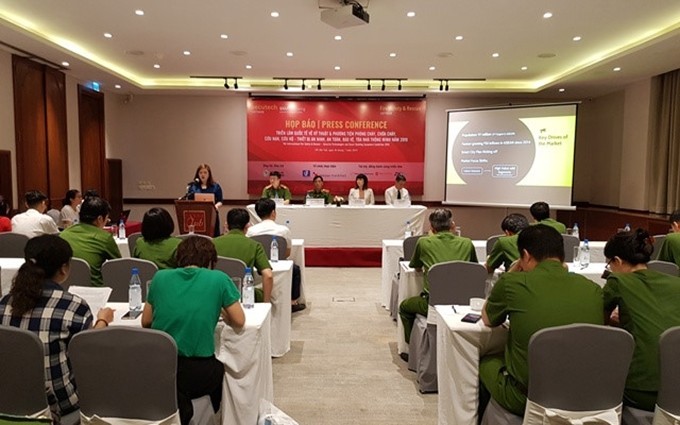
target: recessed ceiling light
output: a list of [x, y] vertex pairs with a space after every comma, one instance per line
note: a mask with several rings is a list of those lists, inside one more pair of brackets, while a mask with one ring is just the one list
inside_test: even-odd
[[286, 56], [291, 57], [293, 56], [293, 52], [288, 52], [287, 51]]
[[340, 35], [336, 35], [335, 37], [334, 35], [334, 40], [338, 41], [342, 40], [342, 36]]
[[272, 17], [276, 18], [280, 16], [278, 11], [273, 11], [270, 13], [271, 17]]
[[461, 35], [459, 35], [455, 37], [455, 40], [459, 41], [463, 40], [464, 37]]
[[340, 66], [336, 66], [335, 65], [334, 70], [338, 71], [342, 69], [341, 68]]
[[415, 17], [416, 15], [416, 13], [412, 11], [410, 11], [407, 13], [407, 17], [412, 18], [410, 17]]
[[143, 10], [139, 9], [134, 11], [137, 16], [143, 16], [145, 14]]
[[64, 62], [61, 62], [61, 65], [65, 67], [71, 66], [70, 65], [70, 63], [66, 61], [62, 61]]
[[187, 56], [191, 55], [191, 52], [187, 50], [183, 51], [183, 53], [186, 57]]
[[397, 54], [393, 52], [389, 54], [389, 57], [394, 58], [398, 55]]
[[103, 34], [105, 38], [109, 38], [109, 39], [113, 37], [114, 36], [110, 33], [106, 32]]
[[436, 67], [435, 66], [431, 66], [430, 65], [429, 70], [432, 71], [436, 70]]
[[614, 72], [618, 72], [621, 71], [621, 67], [614, 67], [613, 70]]
[[228, 39], [228, 35], [226, 34], [221, 34], [220, 37], [222, 39]]
[[557, 91], [561, 92], [565, 92], [565, 89], [563, 88], [561, 88]]
[[526, 71], [528, 68], [527, 66], [523, 66], [520, 68], [522, 71]]
[[498, 53], [493, 53], [492, 56], [493, 58], [497, 58], [501, 55]]
[[553, 15], [551, 12], [546, 12], [543, 14], [543, 18], [548, 19], [554, 16]]
[[153, 67], [157, 69], [161, 68], [160, 67], [160, 64], [154, 64]]
[[122, 86], [119, 84], [115, 84], [114, 88], [115, 87], [117, 89], [121, 89]]
[[582, 39], [582, 37], [580, 36], [575, 36], [571, 39], [576, 42], [583, 40]]
[[248, 69], [252, 69], [252, 65], [246, 65], [245, 68]]

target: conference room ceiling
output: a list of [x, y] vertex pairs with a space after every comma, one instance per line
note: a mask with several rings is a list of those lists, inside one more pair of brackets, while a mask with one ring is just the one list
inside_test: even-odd
[[[419, 0], [360, 0], [371, 19], [369, 24], [337, 29], [321, 21], [321, 8], [340, 4], [341, 0], [108, 0], [0, 0], [0, 48], [23, 56], [15, 47], [56, 64], [69, 63], [64, 72], [81, 80], [99, 82], [103, 91], [126, 93], [198, 93], [219, 94], [251, 92], [301, 94], [302, 78], [307, 78], [305, 95], [337, 93], [367, 94], [494, 95], [581, 99], [609, 93], [636, 81], [680, 67], [680, 0]], [[226, 80], [232, 89], [225, 91], [223, 79], [193, 79], [189, 76], [240, 76], [238, 91], [233, 89], [233, 80]], [[287, 92], [278, 78], [289, 78]], [[448, 80], [449, 92], [439, 90], [447, 85], [436, 79]], [[323, 78], [321, 92], [317, 91], [317, 78]], [[403, 79], [403, 89], [399, 92], [397, 79]], [[372, 79], [370, 93], [365, 79]]]

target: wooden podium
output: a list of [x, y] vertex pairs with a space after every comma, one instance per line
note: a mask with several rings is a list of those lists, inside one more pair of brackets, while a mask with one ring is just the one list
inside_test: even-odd
[[203, 235], [213, 237], [215, 228], [216, 212], [214, 204], [211, 202], [182, 200], [176, 200], [175, 203], [176, 214], [178, 222], [180, 235], [189, 233], [189, 226], [194, 225], [194, 233]]

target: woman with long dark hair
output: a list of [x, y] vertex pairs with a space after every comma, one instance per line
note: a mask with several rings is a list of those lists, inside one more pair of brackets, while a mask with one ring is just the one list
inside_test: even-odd
[[199, 164], [196, 170], [194, 181], [188, 188], [188, 198], [193, 200], [196, 193], [213, 194], [216, 212], [216, 217], [214, 235], [216, 237], [220, 235], [220, 228], [219, 209], [222, 205], [223, 197], [221, 186], [214, 180], [210, 166], [207, 164]]
[[68, 277], [72, 250], [68, 242], [55, 235], [41, 235], [28, 240], [25, 249], [25, 262], [18, 271], [13, 281], [10, 293], [0, 300], [0, 324], [28, 330], [37, 334], [44, 345], [45, 357], [44, 361], [48, 399], [52, 412], [59, 417], [79, 409], [74, 380], [67, 357], [67, 347], [72, 337], [77, 333], [92, 327], [97, 328], [106, 327], [113, 319], [113, 312], [109, 307], [100, 310], [95, 321], [87, 303], [79, 297], [64, 291], [61, 285]]
[[62, 202], [62, 208], [60, 212], [60, 228], [66, 228], [79, 222], [79, 215], [80, 205], [83, 199], [81, 192], [75, 189], [71, 189], [66, 192], [65, 197]]
[[369, 188], [368, 182], [368, 178], [365, 174], [361, 173], [356, 176], [355, 181], [355, 188], [351, 189], [348, 196], [348, 200], [364, 200], [365, 205], [373, 205], [375, 202], [374, 194], [371, 188]]

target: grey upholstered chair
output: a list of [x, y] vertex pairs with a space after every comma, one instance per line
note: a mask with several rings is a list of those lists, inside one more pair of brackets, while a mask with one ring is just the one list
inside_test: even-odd
[[650, 269], [673, 276], [680, 276], [680, 268], [674, 263], [658, 260], [652, 260], [647, 263], [647, 267]]
[[413, 236], [406, 238], [403, 242], [403, 254], [404, 252], [403, 259], [406, 261], [410, 261], [413, 256], [418, 240], [427, 235], [416, 235], [418, 236]]
[[129, 299], [129, 285], [132, 267], [138, 268], [140, 279], [142, 283], [142, 294], [143, 300], [146, 300], [146, 282], [151, 281], [158, 268], [155, 263], [147, 260], [134, 258], [123, 258], [106, 261], [102, 266], [101, 271], [104, 284], [112, 288], [112, 292], [109, 298], [110, 302], [127, 302]]
[[242, 260], [233, 258], [218, 256], [217, 262], [215, 266], [215, 270], [220, 270], [232, 278], [243, 278], [245, 275], [246, 264]]
[[134, 233], [127, 236], [127, 240], [130, 254], [132, 256], [134, 256], [134, 251], [136, 244], [137, 240], [142, 237], [142, 233], [136, 232], [138, 233]]
[[563, 240], [563, 244], [565, 253], [565, 262], [569, 262], [573, 261], [574, 254], [574, 247], [578, 247], [580, 244], [579, 238], [573, 235], [569, 235], [563, 234], [562, 236]]
[[286, 253], [288, 248], [286, 239], [284, 237], [267, 234], [252, 236], [251, 239], [258, 241], [263, 247], [268, 259], [271, 259], [270, 251], [272, 239], [275, 236], [278, 244], [279, 256], [280, 260], [286, 260]]
[[506, 236], [503, 234], [497, 234], [499, 235], [494, 235], [489, 237], [486, 242], [486, 256], [488, 257], [492, 251], [493, 247], [500, 237]]
[[657, 260], [659, 256], [661, 249], [662, 246], [665, 240], [667, 235], [655, 235], [653, 236], [654, 240], [653, 247], [654, 248], [653, 253], [651, 257], [652, 260]]
[[91, 286], [91, 272], [89, 264], [84, 260], [79, 258], [73, 257], [70, 263], [70, 268], [69, 275], [66, 281], [62, 283], [62, 287], [66, 290], [72, 285], [77, 286]]
[[24, 258], [24, 249], [29, 238], [22, 234], [10, 232], [2, 232], [0, 235], [0, 257], [13, 258]]

